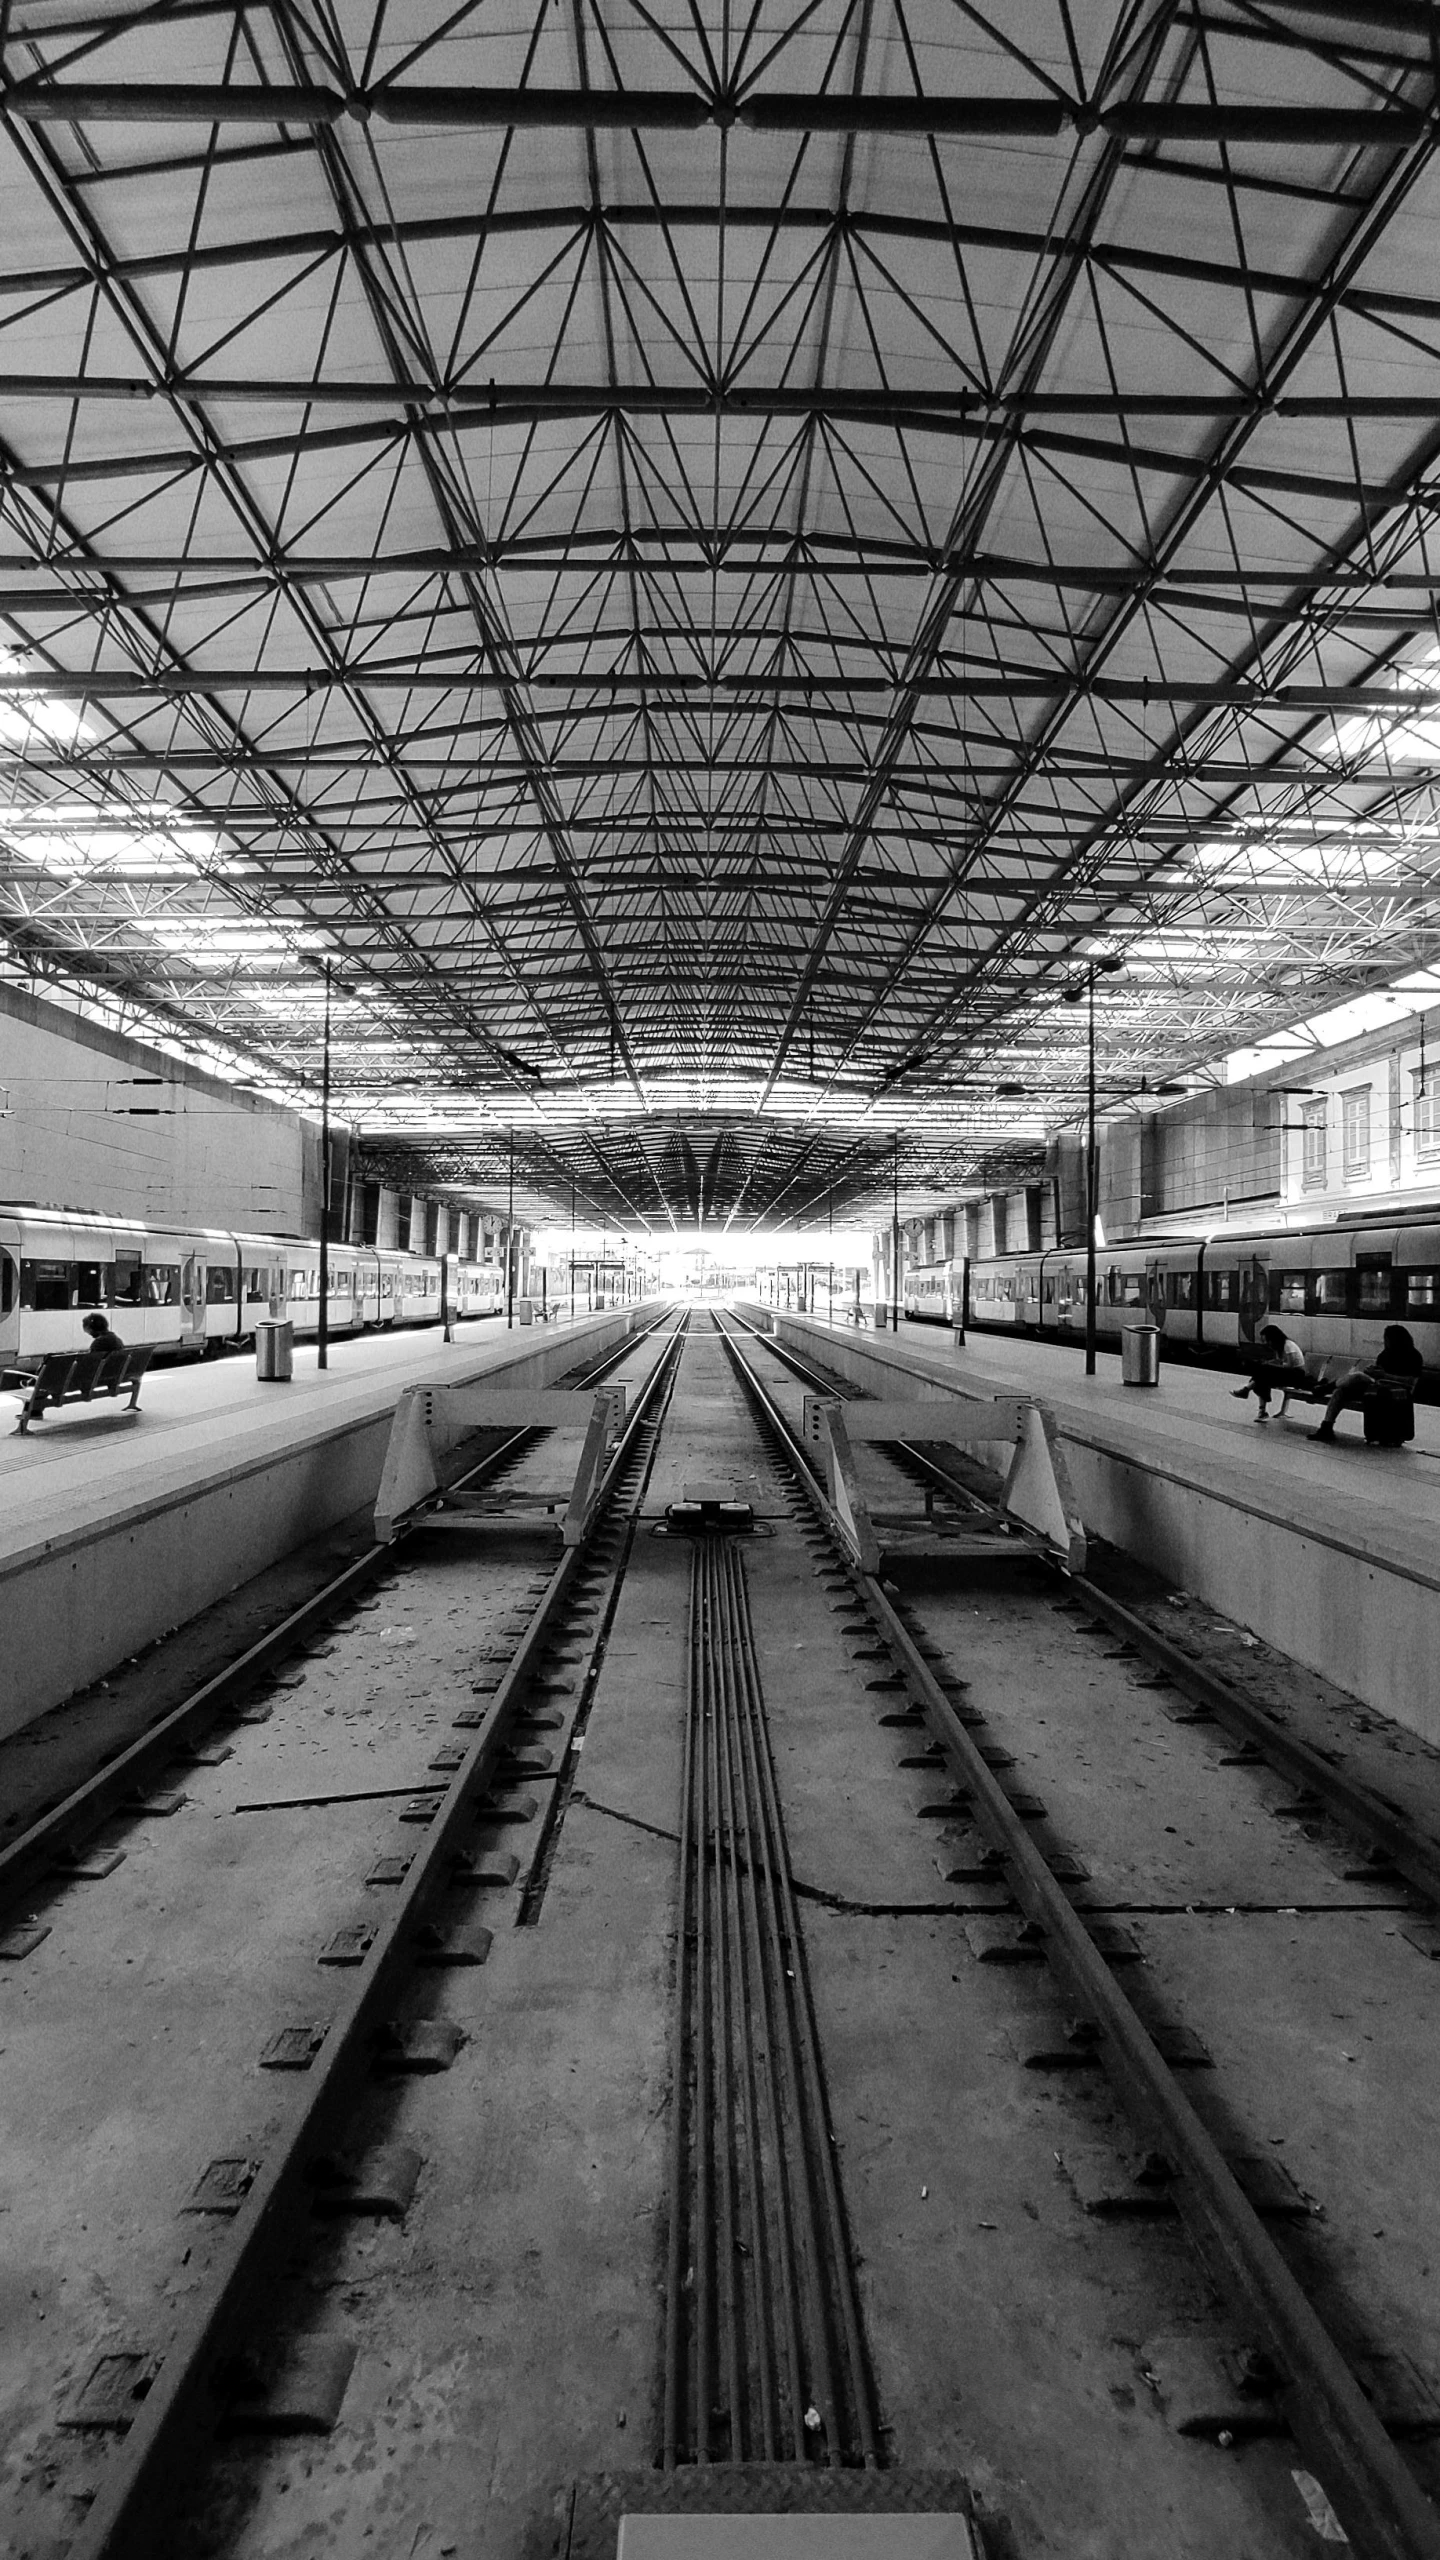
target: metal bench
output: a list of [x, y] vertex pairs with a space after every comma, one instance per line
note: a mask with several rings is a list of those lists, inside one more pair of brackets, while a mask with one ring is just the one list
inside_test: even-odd
[[130, 1391], [126, 1412], [138, 1410], [140, 1384], [153, 1356], [154, 1345], [141, 1345], [99, 1357], [64, 1353], [45, 1355], [36, 1371], [9, 1370], [1, 1382], [6, 1390], [20, 1392], [23, 1397], [17, 1428], [20, 1437], [51, 1408], [76, 1403], [89, 1403], [102, 1394], [113, 1399], [127, 1386]]

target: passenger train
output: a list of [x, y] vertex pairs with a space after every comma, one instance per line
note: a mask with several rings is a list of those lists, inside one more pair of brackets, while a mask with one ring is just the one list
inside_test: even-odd
[[[1406, 1324], [1425, 1360], [1430, 1394], [1440, 1393], [1440, 1220], [1433, 1210], [1413, 1223], [1364, 1223], [1262, 1233], [1139, 1239], [1097, 1250], [1096, 1326], [1098, 1339], [1116, 1349], [1125, 1324], [1148, 1318], [1160, 1326], [1166, 1352], [1244, 1366], [1263, 1324], [1277, 1320], [1312, 1361], [1365, 1362], [1377, 1356], [1386, 1323]], [[1083, 1342], [1086, 1323], [1086, 1258], [1083, 1246], [916, 1267], [906, 1278], [904, 1308], [908, 1320], [1018, 1331], [1037, 1339]]]
[[[151, 1343], [159, 1353], [196, 1357], [252, 1338], [257, 1321], [273, 1316], [291, 1319], [298, 1337], [319, 1332], [319, 1242], [197, 1229], [179, 1230], [78, 1212], [0, 1205], [0, 1366], [32, 1368], [49, 1352], [83, 1348], [82, 1316], [93, 1309], [105, 1312], [127, 1346]], [[332, 1242], [329, 1248], [328, 1331], [332, 1334], [497, 1315], [504, 1307], [503, 1269], [494, 1265]]]

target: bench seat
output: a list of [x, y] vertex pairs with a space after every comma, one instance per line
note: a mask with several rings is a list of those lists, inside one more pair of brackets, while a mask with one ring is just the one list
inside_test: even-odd
[[99, 1356], [63, 1353], [46, 1354], [35, 1371], [9, 1370], [0, 1382], [6, 1390], [22, 1393], [23, 1400], [17, 1427], [20, 1437], [52, 1407], [90, 1402], [103, 1395], [113, 1399], [126, 1387], [131, 1391], [124, 1412], [138, 1410], [140, 1385], [154, 1355], [154, 1346], [146, 1344]]

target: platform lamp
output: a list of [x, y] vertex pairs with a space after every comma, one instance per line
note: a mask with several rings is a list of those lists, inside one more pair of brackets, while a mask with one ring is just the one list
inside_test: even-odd
[[331, 1176], [331, 1141], [330, 1118], [331, 1086], [331, 1021], [332, 965], [328, 957], [323, 964], [324, 996], [322, 1063], [321, 1188], [318, 1285], [319, 1297], [317, 1369], [328, 1370], [329, 1224]]
[[1096, 1123], [1095, 984], [1097, 976], [1116, 974], [1125, 966], [1118, 954], [1104, 954], [1091, 961], [1081, 977], [1067, 983], [1061, 991], [1063, 1001], [1073, 1004], [1088, 1000], [1087, 1149], [1086, 1168], [1086, 1294], [1085, 1375], [1096, 1375], [1096, 1224], [1098, 1208], [1098, 1177]]

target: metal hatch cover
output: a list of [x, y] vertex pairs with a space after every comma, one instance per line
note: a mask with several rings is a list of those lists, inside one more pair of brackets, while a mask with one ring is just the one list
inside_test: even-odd
[[961, 2513], [839, 2515], [831, 2513], [678, 2514], [625, 2514], [620, 2521], [615, 2560], [978, 2560], [978, 2549], [967, 2518]]

